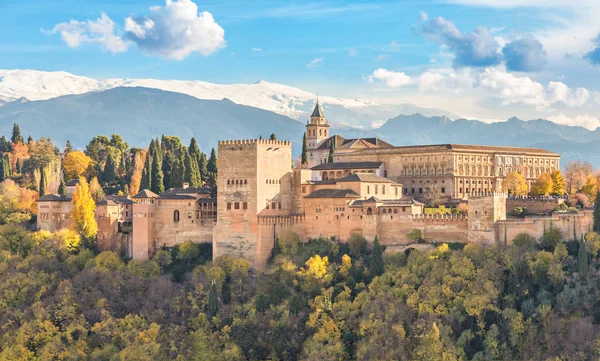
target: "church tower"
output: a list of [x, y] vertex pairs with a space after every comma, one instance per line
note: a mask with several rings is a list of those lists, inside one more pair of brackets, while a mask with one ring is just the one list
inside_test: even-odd
[[323, 141], [329, 138], [329, 125], [327, 120], [326, 120], [321, 107], [317, 98], [316, 104], [309, 121], [307, 122], [306, 129], [306, 136], [309, 150], [316, 149], [321, 145]]

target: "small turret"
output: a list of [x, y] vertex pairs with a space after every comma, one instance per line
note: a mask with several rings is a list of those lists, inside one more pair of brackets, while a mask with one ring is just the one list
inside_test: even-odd
[[310, 117], [310, 121], [306, 124], [306, 131], [307, 137], [308, 149], [315, 149], [319, 147], [325, 139], [326, 140], [329, 136], [329, 125], [327, 120], [324, 115], [323, 111], [317, 98], [317, 101], [315, 107]]

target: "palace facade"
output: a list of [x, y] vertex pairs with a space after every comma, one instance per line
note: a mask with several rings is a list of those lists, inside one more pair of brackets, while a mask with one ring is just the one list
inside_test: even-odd
[[[181, 187], [157, 195], [145, 189], [131, 198], [111, 197], [97, 204], [96, 215], [99, 225], [99, 249], [120, 251], [136, 259], [148, 259], [162, 246], [173, 247], [186, 241], [213, 242], [213, 257], [231, 255], [248, 259], [257, 269], [265, 266], [277, 238], [293, 231], [303, 240], [319, 237], [331, 237], [344, 241], [354, 234], [359, 234], [370, 240], [377, 237], [382, 244], [393, 246], [411, 244], [407, 236], [412, 229], [420, 229], [425, 240], [464, 242], [509, 243], [519, 231], [538, 236], [551, 225], [558, 226], [567, 238], [587, 232], [592, 228], [591, 212], [511, 220], [506, 219], [506, 194], [502, 192], [502, 183], [509, 172], [519, 171], [531, 185], [542, 173], [558, 169], [561, 155], [541, 149], [509, 147], [463, 145], [395, 146], [376, 138], [349, 139], [329, 134], [329, 125], [318, 102], [306, 127], [309, 164], [292, 167], [292, 142], [272, 140], [231, 140], [218, 142], [218, 173], [216, 198], [205, 188]], [[71, 196], [46, 195], [38, 199], [38, 228], [52, 230], [70, 226]], [[449, 200], [468, 201], [468, 215], [424, 215], [424, 200], [431, 191], [436, 191]], [[333, 162], [328, 162], [332, 150]]]

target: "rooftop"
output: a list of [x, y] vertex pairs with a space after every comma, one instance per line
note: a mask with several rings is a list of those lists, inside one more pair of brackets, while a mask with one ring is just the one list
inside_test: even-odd
[[348, 169], [378, 169], [384, 162], [339, 162], [333, 163], [323, 163], [311, 168], [311, 170], [327, 170]]
[[48, 202], [52, 201], [65, 202], [71, 202], [71, 197], [66, 197], [68, 196], [63, 197], [57, 194], [49, 194], [41, 196], [36, 200], [39, 202]]
[[160, 194], [161, 198], [163, 195], [174, 194], [211, 194], [211, 193], [210, 189], [206, 188], [186, 187], [183, 187], [179, 188], [171, 188], [168, 190]]
[[131, 198], [157, 198], [158, 196], [157, 194], [147, 189], [144, 189], [140, 191], [134, 196]]
[[311, 117], [317, 117], [321, 118], [325, 116], [324, 115], [321, 107], [318, 101], [317, 99], [317, 101], [315, 107], [312, 113]]
[[79, 184], [80, 183], [79, 179], [71, 179], [73, 180], [69, 180], [66, 184], [66, 186], [75, 186]]
[[388, 200], [375, 197], [370, 198], [365, 200], [356, 200], [351, 203], [350, 206], [355, 206], [360, 207], [364, 205], [362, 204], [369, 203], [382, 203], [382, 206], [401, 206], [420, 205], [424, 204], [420, 202], [411, 197], [403, 197], [399, 199], [394, 199]]
[[304, 198], [354, 198], [359, 197], [359, 194], [350, 189], [322, 189], [311, 193]]
[[371, 138], [359, 138], [347, 139], [339, 135], [334, 135], [324, 141], [318, 148], [321, 150], [325, 149], [329, 149], [332, 141], [335, 143], [335, 148], [338, 149], [352, 149], [350, 148], [359, 149], [364, 148], [368, 149], [375, 148], [392, 148], [392, 145], [378, 138], [373, 137]]
[[335, 182], [361, 182], [382, 183], [396, 183], [392, 181], [392, 180], [378, 176], [372, 173], [356, 173], [349, 175], [339, 179]]
[[[385, 147], [381, 147], [377, 149], [362, 149], [357, 152], [372, 154], [370, 153], [411, 153], [420, 152], [424, 153], [433, 152], [441, 152], [445, 151], [456, 152], [479, 152], [505, 154], [530, 154], [552, 156], [561, 156], [558, 153], [539, 148], [516, 147], [510, 146], [495, 146], [479, 145], [457, 144], [435, 144], [431, 145], [396, 146]], [[356, 151], [353, 155], [357, 155]]]

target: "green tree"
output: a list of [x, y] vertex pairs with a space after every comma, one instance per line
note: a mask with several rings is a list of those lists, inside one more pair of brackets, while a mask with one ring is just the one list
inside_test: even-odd
[[47, 187], [46, 182], [47, 182], [46, 178], [45, 169], [44, 167], [40, 167], [40, 174], [39, 191], [39, 195], [41, 196], [45, 195], [46, 187]]
[[593, 231], [597, 233], [600, 233], [600, 192], [599, 190], [596, 196], [596, 200], [594, 204], [593, 221]]
[[74, 150], [74, 149], [70, 141], [71, 140], [67, 140], [64, 150], [65, 155]]
[[335, 152], [335, 143], [334, 138], [331, 138], [330, 143], [328, 159], [328, 163], [333, 163], [333, 155]]
[[372, 251], [370, 268], [371, 272], [374, 276], [379, 276], [384, 273], [384, 269], [383, 250], [378, 240], [377, 235], [374, 240], [373, 247], [373, 251]]
[[191, 155], [189, 150], [185, 154], [185, 182], [189, 183], [190, 187], [201, 187], [201, 178], [200, 173], [198, 167], [198, 163], [196, 159]]
[[208, 296], [206, 310], [207, 316], [212, 317], [216, 316], [219, 310], [219, 301], [217, 287], [216, 282], [213, 280], [211, 284], [210, 290]]
[[308, 157], [307, 153], [308, 149], [306, 134], [306, 132], [304, 132], [303, 139], [302, 147], [301, 160], [301, 164], [303, 165], [307, 165], [308, 163]]
[[22, 135], [21, 134], [19, 126], [15, 123], [14, 122], [13, 127], [11, 141], [15, 144], [20, 143], [24, 143], [24, 139]]
[[188, 266], [190, 265], [192, 259], [198, 257], [200, 250], [199, 245], [191, 241], [186, 241], [179, 245], [178, 249], [177, 258], [183, 260], [187, 262]]
[[584, 277], [586, 277], [588, 273], [589, 267], [589, 255], [587, 251], [585, 243], [584, 237], [582, 234], [580, 241], [579, 240], [578, 259], [578, 266], [579, 274]]
[[112, 155], [112, 154], [107, 156], [106, 162], [102, 176], [102, 181], [105, 182], [110, 183], [114, 181], [115, 180], [116, 172], [116, 166], [115, 155]]
[[210, 157], [208, 160], [207, 167], [207, 171], [213, 173], [217, 174], [217, 157], [216, 152], [214, 148], [212, 148], [211, 152]]
[[164, 274], [164, 269], [169, 266], [171, 265], [172, 261], [171, 252], [167, 250], [163, 249], [161, 249], [154, 255], [154, 259], [159, 265], [161, 270], [161, 274]]
[[58, 193], [59, 195], [64, 198], [66, 196], [67, 192], [66, 185], [63, 177], [61, 177], [60, 186], [59, 184]]
[[165, 191], [164, 184], [164, 179], [162, 167], [159, 163], [161, 158], [157, 155], [155, 155], [152, 160], [151, 179], [151, 190], [155, 193], [159, 194]]
[[20, 158], [18, 160], [17, 158], [15, 169], [17, 174], [21, 174], [22, 172], [22, 162]]
[[272, 140], [277, 140], [276, 134], [274, 133], [271, 134], [269, 139]]
[[148, 151], [146, 155], [146, 157], [142, 171], [142, 173], [139, 190], [148, 189], [149, 191], [152, 187], [151, 186], [152, 162], [152, 158], [150, 152]]

